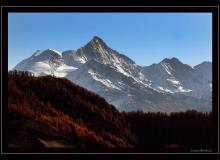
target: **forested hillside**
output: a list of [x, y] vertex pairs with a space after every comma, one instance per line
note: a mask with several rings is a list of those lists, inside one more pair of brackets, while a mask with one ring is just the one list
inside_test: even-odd
[[190, 151], [187, 149], [200, 147], [205, 148], [211, 148], [211, 122], [212, 114], [193, 111], [167, 114], [163, 113], [153, 113], [133, 112], [127, 113], [118, 111], [114, 106], [107, 103], [105, 99], [79, 86], [64, 78], [58, 78], [51, 76], [46, 76], [36, 77], [27, 72], [23, 72], [13, 71], [8, 73], [8, 113], [7, 143], [9, 148], [36, 148], [41, 149], [54, 147], [71, 148], [73, 152], [80, 148], [91, 149], [88, 151], [104, 151], [110, 148], [117, 149], [125, 149], [122, 151], [148, 152], [160, 147], [161, 151]]

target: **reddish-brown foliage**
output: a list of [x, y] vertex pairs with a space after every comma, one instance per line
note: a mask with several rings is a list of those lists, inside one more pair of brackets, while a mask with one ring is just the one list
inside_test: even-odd
[[8, 108], [9, 114], [14, 113], [19, 114], [25, 117], [39, 121], [45, 122], [57, 129], [61, 135], [68, 137], [73, 140], [80, 141], [86, 145], [110, 147], [130, 147], [134, 144], [136, 139], [129, 129], [125, 121], [125, 119], [114, 107], [110, 105], [102, 98], [97, 95], [82, 88], [63, 78], [57, 78], [49, 76], [39, 77], [35, 77], [27, 72], [16, 72], [10, 72], [8, 76]]

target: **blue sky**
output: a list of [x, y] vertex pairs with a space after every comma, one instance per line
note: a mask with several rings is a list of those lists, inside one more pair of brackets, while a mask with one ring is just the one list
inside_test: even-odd
[[96, 35], [103, 39], [109, 47], [131, 58], [139, 65], [146, 66], [151, 64], [160, 62], [162, 59], [175, 57], [179, 58], [182, 62], [193, 66], [202, 62], [203, 61], [212, 61], [212, 17], [211, 13], [9, 13], [8, 20], [8, 59], [9, 69], [12, 69], [17, 63], [33, 54], [38, 49], [43, 50], [48, 48], [52, 48], [61, 51], [72, 49], [77, 49], [83, 46]]

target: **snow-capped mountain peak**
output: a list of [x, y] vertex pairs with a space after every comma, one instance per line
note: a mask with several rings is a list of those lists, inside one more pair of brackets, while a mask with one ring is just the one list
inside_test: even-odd
[[43, 52], [40, 50], [36, 50], [33, 54], [32, 56], [38, 56]]
[[204, 80], [205, 78], [207, 82], [208, 80], [211, 84], [212, 80], [212, 72], [209, 71], [212, 71], [212, 63], [207, 61], [205, 61], [203, 62], [202, 63], [197, 65], [193, 67], [196, 71], [196, 72], [200, 72], [197, 74], [202, 74]]
[[91, 41], [88, 42], [85, 46], [81, 48], [76, 51], [76, 55], [77, 55], [87, 61], [92, 59], [103, 63], [109, 63], [110, 60], [111, 62], [111, 55], [114, 54], [112, 49], [106, 45], [106, 43], [100, 38], [96, 36], [94, 36]]
[[49, 52], [50, 51], [60, 55], [61, 56], [62, 56], [61, 52], [58, 51], [54, 49], [50, 48], [49, 49], [45, 50]]
[[48, 48], [50, 49], [42, 50], [44, 51], [40, 50], [36, 50], [32, 56], [35, 57], [44, 57], [45, 58], [49, 56], [55, 56], [62, 57], [62, 56], [61, 52], [58, 51], [54, 49]]
[[140, 67], [130, 58], [110, 48], [100, 37], [94, 36], [86, 45], [76, 50], [69, 50], [62, 52], [52, 49], [48, 49], [43, 51], [38, 50], [30, 57], [17, 64], [14, 69], [33, 72], [33, 73], [38, 76], [51, 74], [60, 77], [64, 77], [102, 96], [110, 103], [116, 106], [120, 110], [130, 111], [135, 110], [172, 112], [173, 111], [182, 111], [188, 109], [197, 109], [203, 111], [207, 111], [211, 110], [212, 74], [211, 69], [212, 71], [211, 63], [205, 62], [194, 67], [193, 68], [186, 64], [183, 64], [178, 58], [165, 58], [160, 63], [151, 65], [146, 67]]
[[67, 65], [63, 60], [63, 58], [61, 52], [58, 51], [50, 48], [43, 51], [39, 50], [38, 50], [30, 57], [22, 61], [16, 65], [14, 69], [18, 70], [22, 70], [31, 72], [35, 74], [36, 75], [46, 75], [51, 74], [55, 75], [59, 77], [61, 76], [62, 77], [66, 75], [68, 71], [69, 72], [74, 70], [77, 68]]
[[180, 70], [184, 68], [187, 69], [192, 69], [192, 67], [188, 65], [181, 62], [178, 58], [174, 57], [170, 59], [168, 58], [163, 59], [160, 63], [161, 64], [169, 64], [171, 67], [180, 69]]
[[212, 63], [208, 61], [206, 61], [202, 62], [202, 63], [195, 66], [192, 68], [200, 70], [208, 68], [207, 69], [213, 68], [212, 67]]

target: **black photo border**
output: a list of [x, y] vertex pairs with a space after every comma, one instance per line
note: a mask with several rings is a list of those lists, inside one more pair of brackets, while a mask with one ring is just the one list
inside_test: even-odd
[[[22, 153], [26, 153], [26, 152], [30, 154], [35, 153], [40, 153], [67, 154], [76, 154], [74, 153], [69, 153], [68, 150], [57, 149], [49, 150], [45, 150], [45, 152], [39, 152], [36, 150], [32, 150], [18, 149], [12, 150], [7, 147], [7, 99], [8, 95], [7, 90], [8, 61], [8, 13], [24, 13], [37, 12], [35, 13], [46, 12], [48, 13], [57, 12], [61, 13], [66, 12], [96, 12], [100, 13], [107, 12], [121, 12], [125, 13], [132, 12], [140, 13], [144, 12], [167, 13], [181, 12], [186, 13], [212, 13], [212, 46], [213, 78], [213, 106], [212, 110], [213, 114], [213, 149], [211, 153], [188, 153], [191, 154], [214, 154], [219, 153], [219, 96], [219, 6], [76, 6], [14, 6], [1, 6], [1, 69], [1, 143], [1, 153], [4, 154]], [[79, 151], [78, 153], [104, 153], [99, 151], [95, 152], [91, 152], [88, 150], [83, 151]], [[143, 153], [131, 151], [130, 153], [125, 153], [126, 154], [146, 154]], [[111, 151], [107, 153], [123, 153], [125, 152], [118, 150], [120, 151]], [[177, 153], [168, 153], [171, 154], [179, 154]], [[157, 152], [153, 152], [153, 153], [161, 154]], [[145, 153], [150, 154], [152, 153]]]

